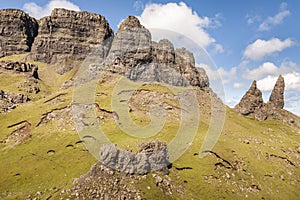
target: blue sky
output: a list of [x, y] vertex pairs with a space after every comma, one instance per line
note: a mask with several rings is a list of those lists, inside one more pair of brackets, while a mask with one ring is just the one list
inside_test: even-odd
[[237, 103], [255, 78], [258, 82], [258, 86], [263, 92], [264, 97], [266, 102], [278, 76], [280, 73], [286, 78], [286, 109], [300, 115], [300, 34], [300, 1], [290, 0], [285, 1], [231, 0], [224, 1], [216, 0], [188, 0], [184, 1], [144, 0], [97, 0], [38, 0], [1, 0], [0, 8], [16, 8], [23, 9], [31, 15], [38, 18], [50, 14], [52, 7], [63, 7], [75, 10], [83, 10], [100, 14], [106, 17], [112, 28], [116, 30], [119, 23], [129, 15], [138, 16], [143, 24], [148, 28], [162, 28], [178, 32], [188, 37], [206, 49], [216, 66], [206, 66], [201, 63], [196, 64], [204, 67], [212, 80], [217, 73], [222, 77], [222, 81], [225, 91], [225, 103], [231, 107]]

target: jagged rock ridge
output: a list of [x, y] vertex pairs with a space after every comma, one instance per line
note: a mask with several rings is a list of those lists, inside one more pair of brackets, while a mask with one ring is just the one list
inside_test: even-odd
[[198, 70], [195, 66], [195, 62], [193, 54], [183, 47], [175, 50], [173, 44], [166, 39], [163, 39], [158, 42], [151, 41], [151, 34], [145, 27], [140, 24], [139, 20], [136, 17], [130, 16], [122, 22], [113, 41], [112, 46], [105, 65], [110, 66], [110, 70], [116, 72], [123, 74], [130, 79], [136, 81], [156, 81], [178, 86], [185, 86], [190, 85], [202, 88], [210, 86], [209, 85], [208, 77], [203, 69]]
[[6, 19], [1, 21], [2, 32], [1, 33], [1, 46], [0, 57], [13, 54], [19, 54], [30, 51], [30, 57], [36, 61], [41, 61], [56, 66], [58, 74], [62, 74], [73, 68], [77, 64], [73, 61], [82, 61], [92, 52], [96, 53], [100, 60], [105, 58], [105, 63], [109, 70], [122, 74], [134, 81], [161, 82], [178, 86], [185, 86], [190, 85], [204, 88], [209, 86], [208, 78], [204, 70], [196, 68], [193, 54], [184, 48], [180, 48], [175, 50], [172, 43], [165, 39], [158, 42], [153, 42], [149, 31], [142, 25], [136, 17], [130, 16], [122, 22], [115, 36], [107, 21], [103, 16], [86, 12], [78, 12], [59, 8], [52, 11], [51, 15], [43, 18], [37, 21], [29, 16], [21, 10], [2, 10], [0, 13], [1, 19]]

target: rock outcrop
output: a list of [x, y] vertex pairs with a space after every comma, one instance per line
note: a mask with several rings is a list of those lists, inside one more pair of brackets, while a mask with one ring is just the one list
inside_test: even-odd
[[40, 61], [50, 63], [70, 64], [71, 61], [84, 60], [89, 53], [96, 47], [101, 48], [101, 51], [98, 51], [100, 57], [106, 57], [112, 41], [114, 34], [107, 21], [103, 16], [86, 12], [79, 12], [62, 9], [54, 9], [50, 15], [39, 20], [39, 33], [32, 47], [31, 57], [36, 61]]
[[36, 20], [24, 12], [20, 10], [16, 9], [4, 9], [0, 11], [0, 57], [16, 54], [21, 54], [30, 51], [35, 38], [38, 33], [38, 25]]
[[263, 103], [262, 93], [257, 87], [256, 81], [253, 81], [252, 85], [242, 98], [241, 100], [234, 108], [235, 111], [243, 115], [248, 115], [255, 112], [256, 111], [262, 107], [264, 102]]
[[[121, 74], [134, 81], [157, 82], [161, 82], [177, 86], [185, 86], [190, 85], [202, 88], [209, 87], [209, 81], [204, 69], [196, 68], [193, 54], [185, 48], [174, 49], [173, 45], [170, 41], [163, 39], [158, 42], [152, 42], [150, 31], [143, 26], [136, 17], [130, 16], [121, 23], [115, 36], [107, 21], [103, 16], [82, 11], [80, 12], [63, 9], [54, 9], [51, 14], [37, 21], [20, 10], [0, 10], [2, 32], [1, 33], [1, 51], [0, 56], [30, 52], [30, 56], [33, 60], [47, 63], [57, 68], [57, 73], [62, 74], [68, 71], [78, 64], [76, 61], [83, 61], [90, 53], [97, 54], [100, 61], [105, 61], [101, 69], [107, 69], [113, 72]], [[39, 77], [36, 73], [34, 77]]]
[[123, 74], [130, 79], [135, 81], [156, 82], [161, 82], [178, 86], [185, 86], [190, 85], [200, 87], [208, 87], [209, 85], [208, 78], [203, 68], [199, 70], [195, 67], [195, 62], [193, 54], [183, 47], [175, 50], [172, 43], [166, 39], [162, 39], [158, 43], [151, 41], [151, 34], [145, 27], [140, 24], [139, 20], [136, 17], [130, 16], [122, 22], [113, 41], [111, 49], [106, 60], [106, 66], [109, 66], [109, 70], [115, 72]]
[[38, 79], [38, 66], [34, 64], [22, 62], [6, 60], [2, 60], [4, 61], [0, 61], [0, 69], [3, 69], [12, 71], [17, 72], [21, 72], [30, 73], [34, 78]]
[[283, 109], [284, 105], [284, 91], [285, 87], [284, 78], [280, 75], [278, 78], [276, 83], [274, 87], [270, 96], [269, 101], [268, 103], [272, 106], [276, 108]]
[[133, 173], [142, 174], [146, 174], [152, 171], [162, 170], [166, 169], [169, 164], [168, 159], [167, 147], [166, 143], [157, 141], [152, 141], [154, 142], [147, 143], [140, 145], [138, 153], [133, 153], [130, 151], [118, 149], [115, 144], [106, 144], [101, 148], [100, 153], [100, 160], [104, 165], [122, 172], [133, 174]]
[[269, 102], [265, 103], [263, 102], [262, 95], [261, 91], [257, 88], [256, 83], [256, 81], [253, 82], [250, 88], [246, 93], [241, 100], [234, 108], [235, 111], [240, 114], [245, 116], [249, 115], [253, 115], [254, 118], [259, 121], [263, 121], [267, 119], [267, 118], [271, 116], [277, 119], [284, 119], [285, 117], [283, 116], [288, 116], [288, 111], [283, 110], [284, 106], [284, 90], [285, 86], [284, 79], [281, 75], [278, 78], [276, 83], [273, 89], [269, 99]]
[[28, 96], [23, 94], [17, 94], [9, 92], [4, 91], [0, 89], [0, 113], [8, 112], [9, 111], [16, 108], [18, 104], [25, 103], [29, 101], [30, 100]]

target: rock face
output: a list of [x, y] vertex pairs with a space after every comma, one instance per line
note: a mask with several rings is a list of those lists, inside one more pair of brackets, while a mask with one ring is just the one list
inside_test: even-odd
[[256, 81], [253, 81], [252, 85], [251, 86], [244, 96], [242, 98], [240, 102], [234, 108], [235, 111], [243, 115], [248, 115], [255, 112], [255, 111], [259, 109], [263, 106], [263, 102], [262, 93], [257, 87]]
[[0, 57], [16, 54], [21, 54], [30, 51], [35, 38], [38, 32], [38, 25], [36, 20], [28, 15], [24, 12], [20, 10], [14, 9], [5, 9], [0, 11]]
[[158, 43], [151, 41], [151, 33], [143, 26], [142, 26], [136, 17], [130, 16], [121, 23], [113, 42], [112, 46], [107, 58], [106, 64], [111, 71], [123, 74], [130, 79], [136, 81], [144, 81], [148, 82], [153, 81], [165, 83], [178, 86], [185, 86], [189, 85], [201, 87], [208, 87], [209, 85], [208, 78], [203, 68], [199, 70], [195, 67], [195, 62], [193, 54], [184, 48], [181, 48], [174, 50], [173, 44], [169, 41], [165, 39], [160, 40]]
[[287, 115], [285, 110], [283, 110], [284, 104], [284, 86], [285, 88], [284, 78], [280, 75], [278, 78], [276, 83], [270, 96], [269, 101], [268, 103], [264, 103], [262, 98], [262, 94], [260, 90], [258, 89], [256, 85], [256, 81], [253, 82], [250, 88], [243, 97], [239, 103], [234, 108], [235, 111], [240, 114], [245, 116], [246, 115], [253, 114], [254, 118], [259, 121], [263, 121], [267, 119], [269, 116], [273, 116], [278, 119], [280, 118], [284, 119], [284, 116]]
[[280, 75], [278, 78], [276, 83], [273, 89], [268, 103], [272, 106], [281, 109], [283, 109], [284, 105], [284, 91], [285, 87], [284, 78]]
[[[143, 26], [136, 17], [130, 16], [121, 23], [115, 37], [107, 21], [103, 16], [86, 12], [80, 12], [63, 9], [54, 9], [50, 15], [39, 20], [38, 22], [20, 10], [1, 10], [0, 15], [0, 25], [2, 29], [1, 36], [1, 50], [0, 57], [8, 55], [22, 53], [30, 51], [30, 56], [33, 60], [47, 63], [57, 67], [57, 73], [62, 74], [68, 71], [78, 64], [86, 58], [88, 54], [97, 55], [101, 62], [105, 59], [104, 66], [100, 66], [113, 72], [121, 74], [134, 81], [161, 82], [177, 86], [185, 86], [190, 85], [202, 88], [209, 87], [209, 81], [204, 69], [196, 68], [193, 54], [184, 48], [174, 49], [173, 45], [170, 41], [163, 39], [158, 42], [151, 41], [151, 35], [148, 29]], [[38, 77], [38, 73], [33, 76]]]
[[143, 144], [139, 147], [139, 151], [135, 154], [129, 151], [125, 150], [121, 150], [117, 148], [114, 144], [107, 144], [102, 147], [100, 151], [100, 160], [103, 164], [116, 170], [131, 174], [135, 173], [140, 174], [145, 174], [154, 171], [165, 169], [169, 164], [168, 160], [167, 147], [165, 143], [157, 141], [154, 141], [149, 143]]
[[107, 21], [103, 16], [86, 12], [79, 12], [62, 9], [54, 9], [50, 15], [39, 20], [39, 33], [33, 45], [31, 56], [35, 61], [40, 61], [48, 63], [65, 63], [69, 61], [83, 60], [94, 47], [102, 45], [101, 52], [98, 51], [101, 57], [105, 58], [110, 47], [114, 34]]

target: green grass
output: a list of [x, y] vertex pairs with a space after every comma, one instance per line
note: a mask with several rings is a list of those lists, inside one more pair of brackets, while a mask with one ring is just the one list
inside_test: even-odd
[[[220, 139], [212, 150], [235, 167], [230, 168], [216, 167], [220, 163], [228, 167], [227, 163], [211, 154], [199, 159], [199, 151], [209, 128], [210, 118], [208, 114], [211, 99], [203, 93], [198, 98], [205, 104], [201, 107], [203, 112], [195, 138], [191, 145], [181, 157], [174, 162], [169, 175], [175, 188], [184, 187], [184, 195], [174, 192], [173, 196], [164, 194], [155, 184], [154, 178], [149, 174], [136, 185], [142, 192], [142, 196], [148, 199], [253, 199], [299, 199], [300, 165], [299, 155], [296, 151], [296, 147], [300, 146], [300, 141], [297, 127], [288, 126], [279, 121], [270, 119], [260, 122], [240, 116], [227, 107], [226, 118]], [[0, 199], [25, 199], [30, 195], [44, 199], [52, 195], [54, 199], [58, 198], [61, 190], [72, 187], [72, 180], [87, 172], [96, 159], [86, 150], [82, 143], [76, 143], [81, 139], [74, 128], [69, 113], [64, 113], [48, 123], [37, 126], [44, 114], [56, 109], [61, 109], [71, 104], [73, 87], [66, 90], [59, 89], [63, 82], [73, 77], [77, 70], [76, 68], [63, 75], [58, 75], [54, 69], [44, 63], [35, 63], [39, 65], [41, 91], [41, 96], [30, 102], [20, 105], [9, 113], [0, 114], [0, 141], [6, 139], [18, 126], [7, 128], [16, 123], [26, 120], [31, 124], [31, 137], [23, 143], [16, 146], [0, 143]], [[154, 136], [146, 139], [133, 137], [125, 133], [118, 127], [110, 114], [99, 111], [96, 116], [102, 115], [106, 117], [99, 122], [103, 131], [110, 141], [117, 144], [122, 148], [135, 150], [139, 143], [157, 138], [168, 143], [174, 138], [180, 125], [180, 120], [176, 120], [175, 116], [168, 114], [163, 129]], [[119, 78], [119, 75], [111, 75], [97, 82], [93, 82], [77, 90], [77, 101], [84, 102], [95, 93], [96, 101], [100, 108], [109, 111], [113, 111], [111, 98]], [[143, 85], [124, 79], [124, 83], [135, 87], [142, 91], [150, 91], [163, 94], [176, 95], [180, 88], [162, 86], [158, 84]], [[150, 116], [146, 114], [148, 107], [130, 97], [135, 106], [140, 109], [129, 114], [133, 121], [140, 126], [145, 126], [150, 123]], [[0, 85], [2, 90], [17, 91], [17, 84], [25, 80], [23, 76], [16, 74], [0, 74]], [[175, 108], [180, 110], [180, 105], [178, 101], [163, 97], [160, 101]], [[22, 60], [25, 55], [13, 56], [0, 59]], [[249, 191], [251, 187], [259, 187], [259, 191]], [[53, 155], [48, 154], [48, 150], [55, 150]], [[286, 149], [292, 149], [294, 153], [287, 153]], [[188, 167], [192, 169], [180, 170], [175, 169]], [[287, 160], [281, 158], [286, 158], [296, 166], [289, 164]], [[189, 129], [185, 129], [185, 134], [190, 134]], [[95, 89], [91, 94], [87, 89]], [[39, 190], [43, 195], [36, 195]]]

